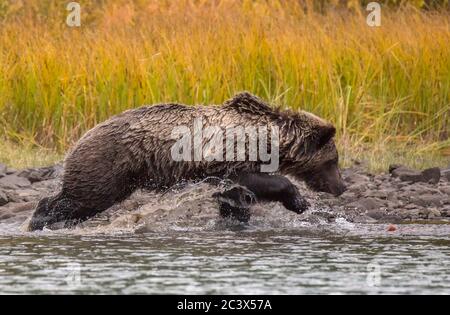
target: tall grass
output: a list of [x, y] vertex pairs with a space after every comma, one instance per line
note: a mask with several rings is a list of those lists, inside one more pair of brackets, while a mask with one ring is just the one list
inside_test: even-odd
[[204, 103], [221, 103], [238, 91], [247, 90], [276, 103], [313, 112], [332, 121], [338, 129], [338, 138], [343, 155], [350, 158], [355, 154], [383, 156], [389, 149], [409, 153], [411, 161], [418, 155], [445, 158], [450, 146], [450, 18], [448, 11], [420, 11], [411, 7], [382, 10], [382, 27], [372, 28], [366, 25], [366, 11], [337, 9], [319, 13], [307, 9], [297, 1], [233, 1], [194, 1], [118, 0], [82, 1], [82, 28], [69, 28], [65, 23], [65, 1], [47, 1], [27, 0], [21, 7], [8, 10], [0, 25], [0, 135], [12, 141], [32, 143], [64, 151], [87, 130], [99, 122], [126, 109], [153, 103], [175, 101], [189, 104]]

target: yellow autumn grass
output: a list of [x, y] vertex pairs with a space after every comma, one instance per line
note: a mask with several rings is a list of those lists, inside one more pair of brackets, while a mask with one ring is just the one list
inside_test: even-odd
[[28, 0], [25, 6], [2, 21], [0, 29], [0, 136], [17, 145], [51, 148], [61, 154], [89, 128], [113, 115], [126, 109], [159, 102], [178, 102], [190, 104], [221, 103], [238, 91], [247, 90], [275, 103], [312, 112], [333, 122], [338, 130], [338, 143], [346, 164], [353, 159], [366, 159], [372, 169], [382, 169], [393, 161], [401, 161], [418, 167], [447, 163], [450, 144], [450, 16], [448, 12], [420, 11], [410, 7], [382, 10], [382, 27], [372, 28], [366, 24], [366, 11], [329, 9], [324, 15], [303, 8], [298, 1], [234, 1], [201, 1], [105, 0], [100, 2], [82, 1], [82, 28], [69, 28], [65, 23], [65, 2]]

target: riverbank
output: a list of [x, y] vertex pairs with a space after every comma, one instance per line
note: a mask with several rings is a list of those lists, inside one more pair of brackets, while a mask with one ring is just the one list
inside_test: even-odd
[[[311, 209], [304, 214], [298, 215], [291, 213], [278, 204], [257, 204], [252, 209], [252, 217], [250, 224], [264, 222], [265, 225], [276, 227], [280, 224], [284, 226], [301, 222], [317, 224], [328, 224], [340, 219], [355, 223], [381, 223], [385, 224], [432, 223], [450, 224], [450, 166], [446, 169], [433, 168], [422, 171], [413, 170], [400, 165], [394, 165], [386, 172], [379, 174], [370, 174], [363, 165], [357, 163], [351, 167], [343, 170], [343, 176], [349, 190], [337, 199], [329, 194], [311, 192], [301, 183], [296, 183], [301, 191], [312, 204]], [[141, 233], [182, 226], [189, 228], [200, 228], [213, 224], [222, 224], [219, 219], [217, 206], [212, 194], [224, 186], [214, 187], [204, 183], [199, 183], [161, 193], [138, 191], [128, 199], [85, 223], [81, 224], [79, 228], [88, 228], [100, 232], [123, 231]], [[23, 225], [30, 216], [39, 199], [57, 192], [59, 188], [63, 167], [59, 165], [44, 168], [16, 170], [0, 164], [0, 224]]]

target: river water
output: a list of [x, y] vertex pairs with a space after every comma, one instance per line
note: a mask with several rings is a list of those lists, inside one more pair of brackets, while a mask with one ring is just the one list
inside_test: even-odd
[[7, 294], [20, 293], [59, 294], [63, 293], [174, 294], [374, 294], [450, 294], [450, 225], [401, 225], [396, 232], [388, 233], [385, 225], [359, 225], [340, 220], [332, 224], [303, 224], [295, 227], [283, 228], [254, 224], [246, 227], [238, 226], [216, 226], [206, 229], [187, 229], [182, 227], [140, 234], [123, 232], [109, 233], [76, 233], [72, 231], [31, 233], [18, 232], [17, 226], [0, 225], [0, 293]]

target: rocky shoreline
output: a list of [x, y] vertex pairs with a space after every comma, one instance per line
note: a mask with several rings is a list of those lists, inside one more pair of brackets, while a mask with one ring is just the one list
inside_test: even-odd
[[[331, 222], [339, 217], [355, 223], [390, 223], [397, 224], [417, 222], [426, 223], [450, 223], [450, 166], [446, 169], [433, 168], [422, 171], [412, 170], [400, 165], [394, 165], [384, 174], [370, 174], [363, 165], [357, 163], [352, 167], [343, 170], [343, 176], [349, 190], [337, 198], [328, 194], [309, 191], [302, 183], [297, 183], [300, 190], [313, 205], [309, 215], [301, 217], [306, 221], [321, 218]], [[0, 163], [0, 223], [11, 222], [25, 222], [30, 216], [36, 204], [41, 197], [50, 195], [58, 191], [63, 170], [61, 165], [36, 169], [14, 170]], [[180, 220], [189, 220], [194, 216], [211, 219], [218, 215], [217, 207], [211, 195], [219, 189], [205, 185], [199, 198], [189, 202], [178, 203], [176, 207], [162, 211], [163, 206], [146, 212], [140, 210], [155, 204], [155, 200], [163, 197], [149, 192], [138, 192], [122, 203], [113, 207], [101, 215], [102, 224], [111, 223], [118, 218], [117, 213], [126, 214], [125, 218], [133, 222], [142, 231], [156, 222], [169, 218]], [[266, 209], [255, 208], [255, 215], [263, 216]], [[291, 213], [280, 212], [276, 215], [292, 216]], [[100, 220], [90, 220], [96, 222]]]
[[445, 223], [450, 221], [450, 169], [442, 170], [438, 168], [433, 168], [422, 171], [412, 170], [400, 165], [392, 165], [387, 174], [372, 175], [361, 166], [357, 165], [343, 171], [343, 176], [348, 185], [348, 191], [338, 198], [323, 199], [330, 207], [346, 216], [350, 221], [372, 223], [407, 223], [421, 221], [426, 221], [436, 223], [440, 222]]

